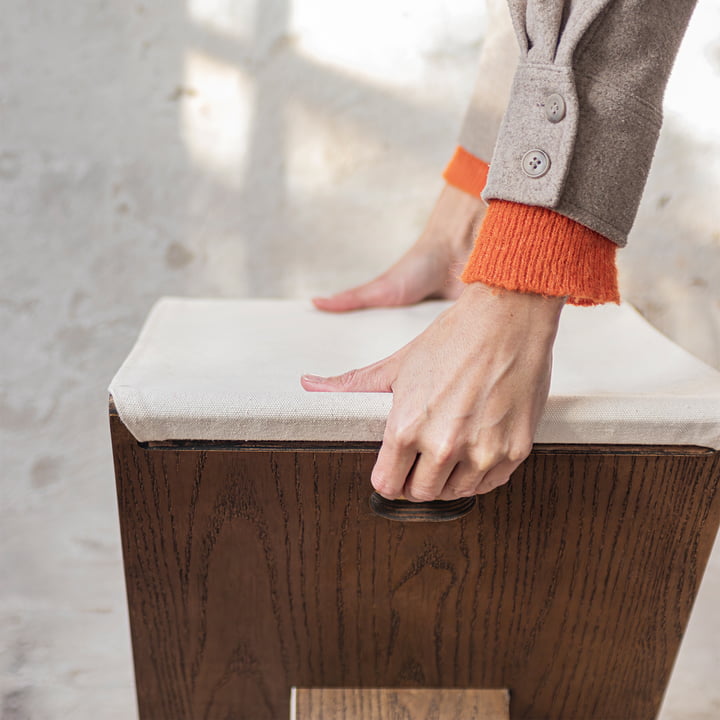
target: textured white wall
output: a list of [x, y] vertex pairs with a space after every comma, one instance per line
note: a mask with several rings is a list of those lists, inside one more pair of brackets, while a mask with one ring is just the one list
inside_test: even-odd
[[[106, 412], [108, 381], [127, 352], [151, 303], [160, 295], [306, 296], [358, 282], [381, 270], [416, 237], [441, 184], [440, 173], [453, 148], [485, 26], [480, 0], [370, 0], [360, 3], [308, 0], [163, 0], [144, 2], [4, 0], [0, 39], [0, 311], [1, 342], [0, 436], [0, 716], [37, 718], [132, 717], [131, 672]], [[621, 257], [624, 294], [667, 334], [706, 360], [720, 367], [720, 136], [717, 123], [720, 93], [720, 8], [711, 0], [701, 0], [669, 91], [667, 121], [632, 243]], [[700, 714], [711, 704], [706, 688], [697, 702]]]
[[628, 246], [619, 256], [623, 296], [638, 307], [660, 330], [710, 364], [720, 368], [720, 121], [720, 4], [715, 0], [699, 0], [669, 83], [665, 100], [665, 120], [643, 200]]

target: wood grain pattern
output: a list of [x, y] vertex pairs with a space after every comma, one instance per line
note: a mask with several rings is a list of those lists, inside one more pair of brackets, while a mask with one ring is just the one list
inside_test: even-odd
[[461, 690], [433, 689], [369, 689], [347, 688], [313, 688], [309, 689], [297, 689], [295, 695], [295, 720], [509, 720], [509, 697], [506, 689]]
[[657, 712], [720, 519], [720, 454], [696, 449], [646, 448], [635, 454], [625, 448], [538, 447], [505, 487], [481, 498], [469, 516], [451, 523], [399, 523], [376, 517], [368, 506], [374, 450], [262, 449], [142, 448], [114, 415], [111, 422], [139, 704], [143, 720], [286, 719], [290, 687], [510, 688], [512, 718], [601, 720], [653, 718]]

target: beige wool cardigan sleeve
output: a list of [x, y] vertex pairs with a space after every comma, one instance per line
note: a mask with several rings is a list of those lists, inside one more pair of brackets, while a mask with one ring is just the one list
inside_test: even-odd
[[[495, 1], [489, 5], [488, 22], [491, 29], [481, 57], [478, 83], [461, 131], [460, 146], [483, 159], [490, 157], [490, 147], [496, 137], [484, 200], [500, 199], [550, 208], [584, 225], [622, 246], [626, 243], [646, 181], [662, 121], [662, 98], [673, 63], [696, 0], [508, 0], [509, 12]], [[515, 40], [510, 39], [510, 19], [514, 28]]]

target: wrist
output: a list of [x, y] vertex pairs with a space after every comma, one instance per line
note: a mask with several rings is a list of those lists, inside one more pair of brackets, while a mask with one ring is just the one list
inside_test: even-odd
[[617, 246], [609, 240], [577, 222], [551, 209], [492, 199], [461, 278], [466, 283], [481, 282], [511, 290], [553, 296], [567, 296], [570, 303], [578, 305], [590, 305], [619, 301], [615, 260]]
[[534, 293], [510, 290], [486, 285], [480, 282], [474, 282], [466, 285], [458, 301], [464, 305], [478, 308], [481, 313], [493, 312], [505, 322], [528, 328], [534, 334], [547, 335], [554, 339], [562, 310], [566, 303], [567, 297], [546, 296]]
[[455, 257], [467, 258], [473, 246], [475, 237], [483, 219], [487, 205], [479, 198], [474, 197], [447, 183], [442, 190], [424, 231], [419, 240], [420, 245], [433, 246], [440, 246], [449, 251]]

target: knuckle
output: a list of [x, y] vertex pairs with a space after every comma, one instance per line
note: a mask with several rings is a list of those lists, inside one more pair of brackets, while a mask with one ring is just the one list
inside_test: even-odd
[[415, 445], [416, 437], [415, 426], [409, 422], [396, 422], [387, 426], [387, 439], [393, 444], [402, 448], [407, 448]]
[[511, 444], [507, 453], [507, 459], [514, 463], [520, 463], [526, 459], [530, 454], [532, 450], [532, 441], [525, 438], [521, 438]]
[[359, 378], [359, 369], [353, 369], [346, 372], [338, 378], [339, 382], [342, 387], [352, 387], [356, 383]]
[[374, 488], [379, 491], [385, 489], [388, 484], [386, 477], [382, 474], [377, 472], [373, 472], [371, 479], [371, 483]]
[[430, 454], [432, 460], [435, 465], [444, 465], [451, 461], [456, 455], [456, 442], [454, 437], [448, 436], [437, 441], [431, 449]]
[[396, 493], [391, 481], [388, 477], [380, 473], [374, 473], [371, 478], [371, 484], [376, 491], [386, 496], [389, 495], [395, 495]]
[[533, 440], [531, 434], [523, 433], [517, 436], [494, 442], [482, 441], [469, 448], [467, 454], [473, 469], [478, 472], [487, 472], [500, 463], [506, 461], [518, 465], [530, 455], [533, 447]]
[[483, 444], [474, 447], [469, 450], [468, 454], [471, 468], [475, 474], [480, 475], [485, 473], [498, 463], [499, 457], [498, 451]]
[[428, 502], [433, 500], [437, 497], [437, 493], [433, 488], [424, 486], [416, 487], [413, 486], [411, 490], [411, 494], [413, 498], [419, 501], [424, 502]]
[[449, 489], [456, 497], [468, 497], [476, 494], [476, 483], [463, 483]]

